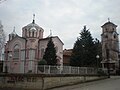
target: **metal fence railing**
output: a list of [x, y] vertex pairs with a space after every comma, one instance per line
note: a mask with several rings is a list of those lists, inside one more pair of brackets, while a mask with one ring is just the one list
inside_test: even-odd
[[44, 65], [40, 65], [39, 64], [37, 73], [40, 74], [40, 73], [45, 74], [78, 74], [83, 75], [90, 74], [88, 75], [93, 74], [97, 74], [97, 70], [95, 68], [89, 67], [79, 67], [65, 66], [56, 66]]

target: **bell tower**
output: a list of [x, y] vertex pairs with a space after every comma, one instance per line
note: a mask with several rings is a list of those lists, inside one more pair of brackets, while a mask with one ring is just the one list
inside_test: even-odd
[[119, 65], [119, 56], [118, 58], [119, 52], [119, 37], [118, 39], [119, 34], [118, 34], [116, 29], [117, 27], [118, 26], [113, 23], [109, 21], [111, 20], [108, 19], [108, 23], [107, 21], [104, 25], [101, 26], [102, 28], [101, 40], [102, 44], [102, 63], [101, 61], [102, 65], [103, 70], [104, 69], [106, 68], [110, 70], [110, 71], [115, 73], [116, 71], [117, 69], [118, 71]]

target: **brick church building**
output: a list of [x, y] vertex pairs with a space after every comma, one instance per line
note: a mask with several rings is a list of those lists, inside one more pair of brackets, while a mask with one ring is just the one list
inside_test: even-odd
[[[9, 39], [6, 44], [5, 47], [5, 53], [4, 68], [4, 72], [7, 68], [8, 73], [28, 73], [29, 71], [33, 73], [37, 73], [37, 69], [38, 61], [40, 61], [41, 60], [43, 56], [48, 43], [49, 37], [43, 38], [43, 35], [44, 29], [40, 27], [40, 26], [35, 23], [35, 19], [33, 18], [33, 22], [27, 25], [22, 28], [22, 36], [17, 35], [15, 29], [15, 27], [11, 34], [9, 34]], [[63, 65], [63, 43], [58, 36], [49, 36], [51, 37], [56, 49], [57, 60], [57, 64], [59, 65]]]

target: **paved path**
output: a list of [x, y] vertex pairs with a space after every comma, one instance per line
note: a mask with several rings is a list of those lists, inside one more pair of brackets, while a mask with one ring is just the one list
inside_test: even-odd
[[69, 86], [58, 88], [50, 89], [53, 90], [120, 90], [120, 76], [118, 76], [114, 77], [116, 76], [112, 77], [109, 79], [102, 80], [98, 81], [92, 82], [81, 84], [80, 84]]

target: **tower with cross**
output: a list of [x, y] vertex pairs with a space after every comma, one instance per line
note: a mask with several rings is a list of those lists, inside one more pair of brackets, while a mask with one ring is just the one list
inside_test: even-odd
[[[119, 56], [118, 58], [119, 54], [119, 37], [118, 39], [119, 34], [117, 32], [117, 28], [116, 30], [117, 26], [118, 25], [116, 25], [110, 21], [109, 17], [108, 19], [108, 23], [107, 21], [104, 25], [100, 26], [102, 27], [102, 32], [101, 37], [102, 41], [101, 39], [102, 45], [102, 57], [103, 59], [101, 63], [102, 63], [102, 67], [103, 69], [108, 68], [110, 69], [111, 72], [115, 73], [119, 66]], [[109, 64], [109, 67], [108, 66]]]

